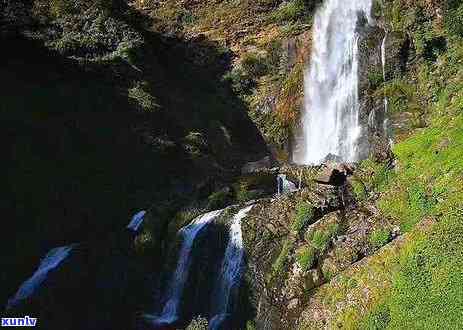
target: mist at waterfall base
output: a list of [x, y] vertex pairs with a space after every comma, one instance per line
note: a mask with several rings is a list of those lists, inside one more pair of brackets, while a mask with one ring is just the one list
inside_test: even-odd
[[309, 66], [305, 73], [304, 80], [304, 106], [301, 124], [301, 132], [296, 138], [296, 146], [293, 152], [293, 159], [296, 164], [318, 165], [330, 156], [345, 162], [354, 162], [358, 160], [359, 154], [359, 140], [364, 133], [359, 121], [359, 79], [358, 75], [359, 67], [358, 48], [359, 38], [358, 27], [362, 15], [367, 18], [369, 24], [374, 24], [370, 16], [372, 4], [372, 0], [347, 1], [343, 0], [328, 0], [318, 10], [314, 19], [312, 52]]

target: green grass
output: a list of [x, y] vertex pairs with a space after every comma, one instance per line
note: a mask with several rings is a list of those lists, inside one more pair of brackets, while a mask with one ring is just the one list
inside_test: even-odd
[[282, 250], [280, 252], [276, 260], [272, 266], [272, 270], [271, 277], [274, 278], [279, 275], [283, 271], [289, 255], [292, 249], [294, 244], [293, 240], [289, 239], [286, 239], [283, 244]]
[[359, 179], [354, 177], [352, 181], [351, 182], [352, 191], [353, 191], [355, 197], [358, 201], [362, 201], [367, 199], [368, 195], [365, 184]]
[[297, 261], [300, 267], [305, 271], [311, 269], [315, 261], [316, 257], [316, 251], [312, 246], [308, 245], [301, 248], [297, 251], [297, 256], [296, 254]]
[[312, 245], [321, 252], [325, 251], [331, 241], [337, 234], [340, 228], [339, 224], [335, 223], [331, 223], [325, 228], [318, 229], [312, 234], [311, 241]]
[[295, 232], [300, 233], [302, 229], [306, 227], [306, 225], [310, 223], [312, 219], [314, 214], [314, 210], [313, 205], [309, 202], [299, 202], [296, 207], [296, 213], [295, 217], [293, 221], [292, 228]]
[[359, 328], [367, 330], [379, 330], [386, 329], [390, 322], [390, 312], [389, 307], [385, 304], [379, 304], [375, 309], [368, 313], [366, 317], [362, 321]]

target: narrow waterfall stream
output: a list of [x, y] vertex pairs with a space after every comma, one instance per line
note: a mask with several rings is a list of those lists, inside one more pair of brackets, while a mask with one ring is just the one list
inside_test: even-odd
[[[385, 116], [383, 124], [383, 128], [384, 132], [388, 138], [389, 140], [389, 145], [392, 146], [393, 142], [391, 129], [388, 117], [389, 103], [386, 93], [384, 96], [384, 110]], [[386, 56], [386, 45], [388, 37], [388, 33], [386, 30], [386, 32], [381, 45], [381, 58], [383, 73], [383, 80], [385, 83], [387, 79], [386, 72], [387, 59]]]
[[[381, 58], [383, 73], [383, 80], [385, 83], [386, 79], [386, 44], [388, 36], [388, 33], [386, 32], [381, 45]], [[386, 94], [384, 97], [384, 103], [385, 113], [389, 112], [388, 111], [388, 100]]]
[[252, 205], [242, 209], [233, 217], [229, 232], [230, 236], [229, 241], [227, 246], [219, 275], [217, 281], [217, 289], [214, 297], [215, 312], [209, 323], [209, 329], [214, 330], [219, 329], [221, 324], [231, 312], [230, 308], [238, 289], [242, 275], [243, 259], [244, 253], [243, 240], [241, 226], [241, 220], [247, 216], [253, 206]]
[[128, 226], [127, 225], [127, 229], [129, 229], [135, 232], [138, 231], [139, 228], [142, 224], [144, 220], [145, 214], [146, 216], [146, 211], [142, 210], [143, 211], [140, 211], [133, 216]]
[[191, 264], [191, 253], [196, 236], [201, 232], [201, 230], [220, 216], [223, 210], [218, 210], [207, 213], [196, 218], [188, 225], [180, 230], [179, 233], [182, 236], [183, 240], [182, 246], [180, 251], [176, 269], [170, 281], [165, 305], [160, 316], [158, 317], [151, 315], [145, 315], [146, 319], [151, 321], [155, 325], [171, 324], [179, 319], [179, 308], [185, 284], [188, 278], [189, 269]]
[[58, 267], [61, 262], [68, 257], [71, 251], [75, 246], [75, 244], [72, 245], [59, 247], [53, 249], [49, 251], [41, 261], [38, 268], [33, 275], [22, 284], [18, 290], [13, 298], [9, 299], [7, 305], [6, 309], [12, 308], [19, 304], [20, 302], [25, 300], [33, 294], [47, 278], [49, 272], [55, 268]]
[[296, 148], [293, 155], [293, 160], [299, 164], [320, 164], [328, 156], [334, 156], [342, 161], [351, 162], [356, 161], [358, 157], [358, 140], [362, 135], [362, 128], [359, 122], [358, 72], [359, 68], [358, 49], [359, 35], [357, 30], [360, 14], [363, 13], [372, 25], [371, 11], [372, 0], [347, 1], [343, 0], [327, 0], [318, 10], [314, 18], [313, 37], [313, 42], [310, 66], [305, 74], [304, 81], [304, 107], [302, 119], [302, 136], [297, 137]]

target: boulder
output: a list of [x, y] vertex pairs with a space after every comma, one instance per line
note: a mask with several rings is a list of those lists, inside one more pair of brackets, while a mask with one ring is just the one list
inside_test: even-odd
[[316, 269], [312, 269], [305, 273], [304, 278], [304, 290], [307, 291], [311, 290], [322, 285], [323, 283], [323, 279], [319, 269], [318, 268]]
[[315, 181], [319, 183], [337, 186], [342, 185], [346, 182], [347, 176], [352, 175], [353, 171], [353, 167], [351, 165], [342, 163], [343, 164], [328, 163], [321, 171], [318, 175]]

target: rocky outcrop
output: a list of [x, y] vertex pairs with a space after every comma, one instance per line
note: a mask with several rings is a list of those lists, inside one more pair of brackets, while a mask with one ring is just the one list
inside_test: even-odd
[[[382, 218], [374, 207], [370, 205], [363, 207], [353, 198], [348, 180], [338, 184], [320, 184], [316, 182], [327, 168], [322, 167], [309, 169], [317, 173], [310, 174], [312, 182], [306, 182], [303, 190], [271, 200], [260, 200], [242, 224], [247, 255], [247, 266], [245, 280], [245, 287], [250, 297], [250, 309], [254, 315], [256, 329], [294, 329], [302, 310], [309, 308], [310, 297], [316, 289], [356, 262], [373, 253], [378, 247], [370, 241], [372, 233], [380, 231], [391, 235], [395, 231], [393, 224]], [[341, 169], [351, 175], [353, 169]]]
[[323, 165], [318, 175], [315, 180], [317, 183], [334, 185], [336, 186], [340, 186], [344, 185], [346, 181], [348, 176], [353, 174], [353, 167], [347, 164], [328, 163]]

